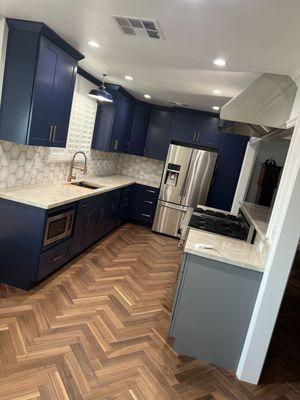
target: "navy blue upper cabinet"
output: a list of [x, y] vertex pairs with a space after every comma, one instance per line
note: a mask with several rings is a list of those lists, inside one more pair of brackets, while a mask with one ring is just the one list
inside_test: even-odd
[[136, 155], [141, 156], [144, 154], [144, 149], [146, 140], [147, 132], [149, 124], [151, 109], [147, 104], [140, 103], [136, 103], [134, 107], [134, 112], [132, 125], [127, 149], [127, 153]]
[[78, 60], [84, 57], [44, 24], [32, 22], [8, 19], [7, 21], [9, 29], [3, 86], [0, 117], [0, 139], [16, 142], [22, 144], [45, 146], [65, 147], [74, 88]]
[[247, 144], [249, 140], [249, 137], [236, 134], [231, 134], [223, 133], [221, 143], [219, 149], [218, 161], [217, 163], [216, 174], [225, 178], [230, 178], [236, 180], [238, 180]]
[[230, 211], [234, 197], [246, 148], [249, 138], [250, 137], [233, 134], [229, 134], [223, 133], [219, 149], [217, 165], [206, 205], [212, 207], [225, 210]]
[[218, 148], [221, 137], [219, 130], [219, 118], [215, 116], [198, 113], [191, 113], [180, 111], [176, 111], [172, 125], [172, 132], [171, 137], [172, 141], [190, 145], [211, 148]]
[[108, 90], [112, 95], [113, 99], [113, 103], [102, 103], [98, 105], [96, 120], [95, 124], [92, 148], [103, 151], [120, 152], [126, 152], [129, 138], [129, 131], [132, 119], [132, 110], [133, 112], [132, 100], [120, 91], [120, 87], [112, 87]]
[[167, 155], [170, 142], [171, 126], [173, 116], [173, 112], [168, 110], [157, 108], [153, 108], [151, 114], [149, 125], [144, 153], [144, 156], [165, 161]]

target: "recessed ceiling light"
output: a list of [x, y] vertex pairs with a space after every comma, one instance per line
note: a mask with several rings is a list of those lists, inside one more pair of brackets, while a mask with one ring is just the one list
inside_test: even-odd
[[214, 60], [214, 64], [218, 66], [224, 66], [226, 65], [226, 61], [224, 59], [220, 58]]
[[144, 98], [149, 99], [151, 99], [151, 96], [148, 94], [146, 94], [145, 93]]
[[88, 42], [89, 46], [96, 48], [100, 47], [99, 43], [98, 43], [95, 41], [90, 41]]
[[213, 106], [212, 109], [216, 111], [219, 111], [220, 109], [220, 107], [218, 106]]
[[223, 92], [221, 90], [215, 89], [213, 90], [213, 94], [219, 95]]
[[128, 75], [125, 75], [124, 78], [129, 81], [132, 81], [133, 79], [134, 78]]

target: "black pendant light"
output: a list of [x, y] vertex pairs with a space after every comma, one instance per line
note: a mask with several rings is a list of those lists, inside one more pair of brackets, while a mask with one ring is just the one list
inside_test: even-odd
[[113, 102], [113, 100], [112, 96], [106, 89], [104, 85], [107, 74], [103, 74], [102, 85], [98, 87], [100, 88], [94, 89], [93, 89], [89, 92], [89, 96], [96, 99], [97, 101], [102, 102]]

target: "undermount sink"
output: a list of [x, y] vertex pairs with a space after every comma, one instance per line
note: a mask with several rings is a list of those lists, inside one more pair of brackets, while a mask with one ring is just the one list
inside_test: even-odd
[[95, 186], [86, 182], [82, 181], [78, 182], [72, 182], [71, 184], [76, 186], [83, 187], [88, 189], [95, 190], [103, 187], [105, 186]]

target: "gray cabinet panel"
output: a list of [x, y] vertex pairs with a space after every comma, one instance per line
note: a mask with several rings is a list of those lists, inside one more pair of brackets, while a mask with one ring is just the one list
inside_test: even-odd
[[238, 363], [262, 277], [262, 273], [195, 256], [188, 254], [186, 258], [183, 273], [177, 294], [176, 304], [173, 310], [172, 320], [169, 332], [174, 338], [174, 350], [179, 353], [194, 357], [204, 361], [212, 362], [226, 368], [235, 369]]

